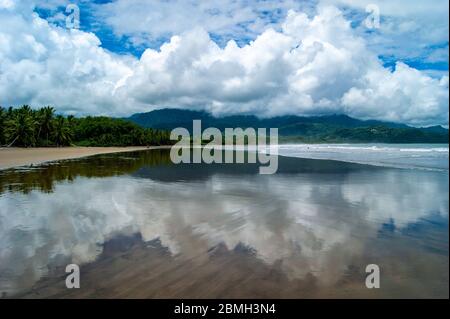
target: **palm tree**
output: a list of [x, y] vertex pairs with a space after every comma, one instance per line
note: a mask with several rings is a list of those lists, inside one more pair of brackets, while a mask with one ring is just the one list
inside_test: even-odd
[[39, 110], [39, 131], [37, 136], [38, 140], [41, 134], [43, 134], [46, 138], [46, 143], [48, 146], [49, 142], [49, 137], [52, 133], [53, 128], [54, 108], [50, 106], [48, 106]]
[[0, 106], [0, 148], [5, 142], [5, 134], [6, 116], [6, 112], [4, 108]]
[[6, 134], [8, 138], [9, 143], [8, 147], [9, 147], [15, 144], [21, 146], [33, 146], [35, 143], [34, 135], [35, 123], [31, 115], [30, 109], [24, 108], [24, 107], [13, 113], [12, 118], [6, 122]]
[[31, 115], [32, 111], [31, 107], [28, 105], [24, 105], [18, 110], [21, 112], [27, 113]]
[[63, 116], [59, 115], [55, 118], [54, 125], [54, 131], [53, 135], [55, 142], [57, 146], [65, 146], [70, 145], [72, 140], [73, 134], [71, 127], [68, 125], [67, 121]]
[[71, 126], [72, 130], [75, 124], [75, 119], [74, 115], [69, 115], [67, 117], [67, 121], [70, 128]]

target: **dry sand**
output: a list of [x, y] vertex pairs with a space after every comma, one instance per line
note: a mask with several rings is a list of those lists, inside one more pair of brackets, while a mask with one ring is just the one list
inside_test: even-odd
[[21, 166], [36, 165], [51, 161], [67, 159], [71, 159], [100, 154], [124, 152], [157, 148], [159, 147], [148, 147], [143, 146], [139, 147], [73, 147], [51, 148], [0, 148], [0, 169], [4, 169]]

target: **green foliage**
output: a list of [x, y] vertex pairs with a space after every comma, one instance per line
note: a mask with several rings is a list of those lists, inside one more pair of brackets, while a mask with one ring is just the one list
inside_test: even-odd
[[449, 139], [448, 129], [439, 126], [424, 128], [411, 127], [403, 124], [373, 120], [358, 120], [342, 114], [309, 117], [292, 115], [267, 118], [260, 118], [248, 115], [239, 115], [220, 117], [216, 117], [206, 112], [175, 109], [163, 109], [149, 112], [136, 114], [130, 117], [129, 120], [144, 127], [150, 127], [162, 129], [172, 129], [178, 127], [192, 128], [192, 119], [202, 119], [202, 128], [215, 127], [223, 131], [226, 127], [257, 128], [279, 128], [279, 140], [282, 144], [286, 142], [327, 143], [352, 143], [357, 142], [368, 143], [372, 142], [387, 143], [448, 143]]
[[438, 134], [418, 129], [410, 128], [391, 128], [383, 126], [371, 126], [369, 127], [364, 127], [349, 129], [339, 129], [334, 132], [333, 137], [334, 138], [345, 141], [377, 142], [394, 143], [402, 143], [406, 141], [409, 143], [421, 143], [425, 141], [428, 143], [448, 143], [448, 134]]
[[53, 107], [49, 106], [43, 108], [38, 111], [38, 118], [39, 128], [37, 136], [38, 141], [41, 137], [45, 138], [45, 143], [41, 143], [49, 146], [49, 139], [53, 131], [54, 125], [53, 127], [54, 122], [53, 117], [54, 119], [54, 111]]
[[35, 146], [36, 141], [34, 132], [36, 125], [35, 119], [33, 115], [33, 112], [29, 106], [25, 105], [19, 109], [12, 112], [10, 116], [7, 117], [5, 124], [4, 130], [6, 138], [8, 145], [25, 146]]
[[20, 146], [24, 147], [39, 146], [67, 146], [71, 145], [88, 146], [129, 146], [164, 145], [170, 144], [170, 133], [166, 131], [156, 130], [150, 128], [144, 129], [135, 124], [125, 120], [106, 117], [94, 117], [76, 118], [70, 114], [67, 118], [61, 115], [55, 116], [55, 110], [50, 106], [45, 107], [38, 110], [32, 110], [29, 106], [25, 105], [17, 109], [10, 108], [7, 110], [0, 106], [0, 145], [7, 146]]
[[5, 130], [7, 118], [7, 114], [5, 109], [2, 107], [0, 107], [0, 145], [2, 145], [6, 143], [6, 134]]
[[119, 119], [114, 119], [106, 117], [87, 117], [82, 119], [74, 119], [74, 131], [79, 145], [88, 146], [122, 146], [145, 145], [166, 145], [171, 143], [170, 138], [170, 133], [166, 131], [154, 130], [150, 128], [146, 129], [142, 128], [137, 125], [125, 120]]
[[434, 132], [431, 130], [411, 128], [391, 128], [384, 126], [369, 126], [367, 127], [343, 128], [336, 128], [321, 132], [318, 131], [313, 134], [309, 134], [290, 136], [281, 136], [279, 140], [282, 143], [368, 143], [449, 143], [449, 137], [447, 132]]
[[58, 146], [66, 146], [71, 144], [73, 135], [73, 130], [68, 124], [68, 120], [59, 114], [54, 121], [54, 123], [53, 128], [54, 126], [53, 135], [53, 140], [57, 147]]

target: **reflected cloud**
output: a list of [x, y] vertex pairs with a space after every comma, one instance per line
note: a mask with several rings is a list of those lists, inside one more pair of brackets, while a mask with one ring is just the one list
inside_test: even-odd
[[[264, 176], [256, 174], [241, 175], [237, 174], [212, 173], [202, 180], [168, 181], [148, 178], [145, 169], [131, 176], [127, 175], [101, 178], [76, 177], [72, 182], [65, 181], [54, 184], [52, 194], [34, 190], [27, 193], [12, 192], [0, 194], [0, 292], [6, 292], [10, 295], [31, 288], [35, 282], [51, 273], [53, 267], [60, 267], [68, 263], [86, 264], [95, 261], [102, 252], [104, 243], [119, 236], [139, 233], [146, 242], [158, 239], [174, 257], [187, 259], [204, 254], [221, 243], [231, 250], [240, 245], [255, 251], [255, 257], [270, 265], [277, 263], [288, 277], [295, 279], [316, 274], [319, 286], [337, 285], [353, 264], [361, 265], [384, 249], [401, 253], [406, 245], [404, 236], [414, 223], [419, 223], [433, 214], [440, 216], [441, 222], [448, 223], [448, 173], [390, 169], [377, 169], [336, 172], [332, 174], [305, 173]], [[393, 225], [394, 236], [380, 246], [380, 231], [389, 223]], [[448, 230], [442, 229], [437, 236], [448, 237]], [[157, 174], [158, 168], [151, 168], [152, 174]], [[414, 247], [416, 253], [422, 248]], [[448, 258], [448, 240], [446, 248]]]

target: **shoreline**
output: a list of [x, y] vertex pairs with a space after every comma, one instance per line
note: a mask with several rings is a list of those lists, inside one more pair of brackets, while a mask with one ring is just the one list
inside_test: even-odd
[[32, 165], [33, 166], [41, 165], [48, 162], [81, 158], [95, 155], [104, 154], [138, 151], [166, 148], [168, 146], [154, 146], [108, 147], [69, 147], [53, 148], [49, 147], [27, 148], [0, 148], [0, 170], [4, 170], [9, 169]]
[[[4, 148], [0, 147], [0, 171], [4, 170], [30, 166], [37, 166], [55, 161], [75, 159], [80, 158], [103, 154], [119, 153], [157, 149], [171, 148], [170, 144], [161, 146], [139, 146], [117, 147], [84, 147], [80, 146], [64, 147], [44, 147], [24, 148], [20, 147]], [[435, 171], [448, 171], [448, 166], [444, 167], [440, 167], [415, 165], [410, 165], [390, 163], [382, 163], [352, 159], [334, 158], [319, 156], [312, 156], [314, 153], [298, 155], [286, 154], [279, 152], [279, 156], [319, 160], [327, 160], [379, 167], [385, 167], [405, 169], [421, 169]], [[298, 145], [303, 146], [312, 146], [317, 144], [279, 144], [286, 146]]]

